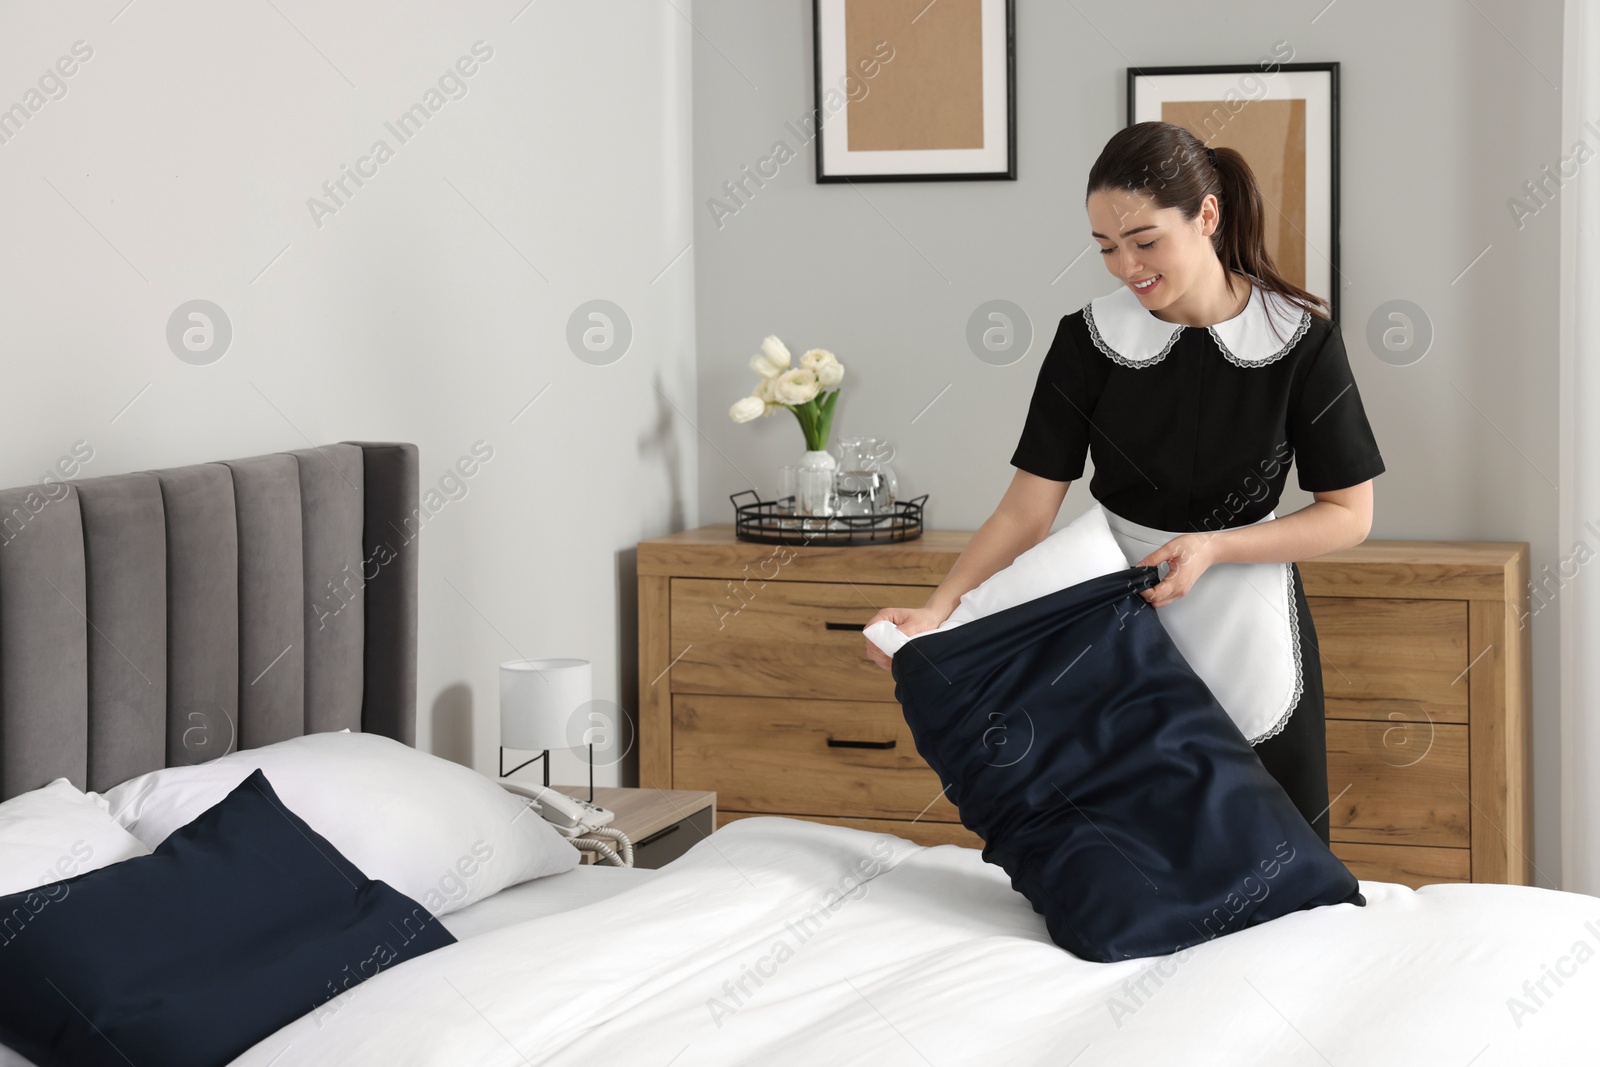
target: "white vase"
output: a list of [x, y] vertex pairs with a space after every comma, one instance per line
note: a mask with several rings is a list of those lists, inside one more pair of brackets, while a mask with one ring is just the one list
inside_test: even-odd
[[835, 457], [826, 450], [806, 450], [796, 465], [796, 512], [801, 515], [814, 516], [831, 516], [837, 511], [837, 498], [834, 480], [837, 464]]

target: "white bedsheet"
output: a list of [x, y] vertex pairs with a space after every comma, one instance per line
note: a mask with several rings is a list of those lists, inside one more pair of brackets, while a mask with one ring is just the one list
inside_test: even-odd
[[[1418, 889], [1363, 882], [1369, 906], [1337, 905], [1301, 912], [1165, 957], [1109, 964], [1083, 962], [1048, 942], [1040, 917], [974, 849], [918, 846], [898, 837], [771, 817], [739, 820], [699, 843], [644, 884], [595, 904], [509, 926], [397, 966], [259, 1043], [237, 1066], [352, 1065], [806, 1064], [937, 1065], [1261, 1064], [1326, 1066], [1560, 1064], [1592, 1061], [1592, 1008], [1600, 991], [1600, 899], [1530, 888], [1450, 885]], [[1532, 1001], [1523, 983], [1543, 979], [1548, 994]], [[851, 877], [864, 868], [875, 875], [859, 889]], [[1567, 971], [1558, 989], [1546, 967]], [[1510, 997], [1532, 1009], [1514, 1018]]]
[[606, 899], [646, 882], [657, 874], [657, 870], [591, 864], [578, 866], [562, 873], [537, 878], [505, 889], [489, 897], [440, 918], [441, 924], [459, 940], [482, 935], [516, 923], [556, 914]]

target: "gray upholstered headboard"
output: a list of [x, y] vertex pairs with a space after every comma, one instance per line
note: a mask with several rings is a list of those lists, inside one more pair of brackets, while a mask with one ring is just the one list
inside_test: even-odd
[[255, 747], [306, 733], [351, 728], [415, 743], [418, 455], [411, 444], [347, 443], [251, 458], [0, 491], [0, 800], [63, 777], [97, 792], [148, 770], [209, 759], [233, 748]]

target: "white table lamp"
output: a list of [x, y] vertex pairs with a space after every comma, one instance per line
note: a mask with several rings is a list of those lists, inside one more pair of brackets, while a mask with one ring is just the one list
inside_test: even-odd
[[[541, 758], [544, 763], [543, 785], [550, 785], [549, 753], [552, 749], [573, 749], [574, 717], [583, 706], [592, 700], [592, 663], [586, 659], [570, 658], [513, 660], [500, 664], [500, 773], [503, 778]], [[503, 768], [505, 748], [520, 750], [538, 750], [542, 753], [509, 770]]]

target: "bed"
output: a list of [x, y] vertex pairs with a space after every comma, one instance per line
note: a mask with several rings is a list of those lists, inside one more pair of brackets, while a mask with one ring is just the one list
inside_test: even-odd
[[[233, 1061], [240, 1067], [307, 1064], [1119, 1064], [1139, 1061], [1208, 1064], [1525, 1064], [1592, 1060], [1590, 1010], [1600, 989], [1600, 899], [1521, 886], [1362, 884], [1366, 907], [1342, 904], [1302, 911], [1169, 955], [1101, 964], [1077, 959], [1050, 941], [1041, 918], [979, 851], [785, 818], [754, 817], [724, 827], [657, 872], [586, 865], [514, 885], [440, 919], [457, 941], [387, 970], [267, 1036]], [[416, 694], [417, 450], [405, 444], [348, 443], [272, 456], [83, 481], [41, 496], [38, 486], [0, 493], [0, 517], [24, 515], [0, 550], [0, 800], [63, 778], [100, 791], [160, 767], [198, 763], [233, 748], [266, 748], [306, 734], [353, 730], [414, 743]]]

